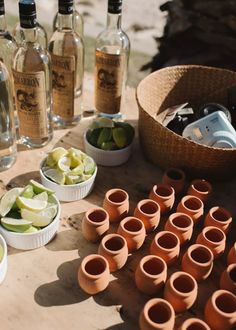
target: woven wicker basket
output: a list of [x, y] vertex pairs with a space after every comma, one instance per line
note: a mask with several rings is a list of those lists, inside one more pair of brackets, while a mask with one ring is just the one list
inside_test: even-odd
[[176, 134], [162, 125], [155, 119], [157, 114], [159, 114], [168, 107], [188, 102], [194, 107], [201, 105], [206, 102], [218, 102], [227, 106], [227, 90], [236, 85], [236, 73], [228, 70], [194, 65], [182, 65], [178, 66], [168, 67], [157, 71], [149, 75], [141, 81], [137, 88], [136, 96], [139, 108], [139, 127], [140, 143], [147, 158], [164, 169], [170, 167], [179, 167], [185, 170], [189, 175], [193, 176], [210, 177], [220, 179], [232, 176], [236, 171], [236, 148], [232, 149], [214, 148], [198, 144]]

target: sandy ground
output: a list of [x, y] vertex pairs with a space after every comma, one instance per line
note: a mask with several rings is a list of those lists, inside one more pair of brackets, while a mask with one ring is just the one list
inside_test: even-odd
[[[150, 55], [154, 55], [157, 49], [156, 43], [153, 37], [161, 36], [165, 22], [165, 15], [159, 10], [159, 6], [167, 0], [123, 0], [123, 11], [122, 24], [123, 28], [127, 33], [130, 39], [132, 49], [140, 51]], [[85, 35], [95, 37], [101, 31], [102, 31], [106, 23], [107, 0], [80, 0], [76, 2], [76, 9], [83, 15], [85, 24]], [[57, 10], [57, 0], [36, 0], [38, 17], [39, 23], [44, 24], [51, 25], [54, 15]], [[5, 0], [6, 11], [16, 16], [18, 15], [18, 0]]]

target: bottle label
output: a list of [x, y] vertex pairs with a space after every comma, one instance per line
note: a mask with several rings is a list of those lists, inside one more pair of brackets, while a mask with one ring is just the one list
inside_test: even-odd
[[12, 69], [13, 73], [15, 96], [16, 107], [19, 119], [19, 125], [20, 135], [26, 136], [32, 138], [43, 138], [48, 136], [48, 120], [47, 115], [46, 96], [45, 79], [45, 75], [43, 71], [30, 73], [20, 72], [13, 70]]
[[60, 116], [65, 119], [70, 119], [74, 117], [74, 99], [75, 77], [75, 56], [60, 56], [51, 54], [52, 62], [52, 77], [53, 99], [53, 105], [54, 113]]
[[122, 91], [125, 69], [126, 62], [125, 54], [116, 55], [114, 54], [109, 54], [96, 50], [95, 71], [95, 106], [98, 111], [101, 112], [112, 114], [118, 113], [120, 111], [120, 107]]

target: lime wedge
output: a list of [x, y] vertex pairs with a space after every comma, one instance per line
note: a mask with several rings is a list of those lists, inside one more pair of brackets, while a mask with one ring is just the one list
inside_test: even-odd
[[25, 208], [32, 211], [36, 211], [35, 212], [43, 210], [47, 205], [47, 201], [45, 201], [34, 199], [28, 199], [24, 197], [18, 196], [16, 200], [17, 205], [20, 209]]
[[44, 192], [44, 191], [47, 192], [48, 195], [50, 195], [54, 193], [54, 191], [50, 190], [52, 189], [47, 188], [41, 184], [36, 181], [32, 180], [30, 180], [30, 183], [33, 187], [34, 193], [37, 194]]
[[56, 148], [55, 148], [51, 151], [49, 155], [51, 154], [52, 155], [52, 159], [57, 163], [59, 160], [61, 158], [67, 155], [67, 153], [68, 153], [66, 149], [62, 147], [58, 147]]
[[22, 209], [21, 211], [21, 215], [23, 219], [30, 221], [31, 221], [34, 226], [39, 227], [44, 227], [51, 223], [51, 222], [56, 215], [57, 213], [57, 206], [55, 205], [52, 206], [47, 208], [39, 212], [33, 212], [26, 209]]
[[53, 158], [52, 154], [50, 153], [49, 153], [46, 159], [46, 166], [50, 167], [51, 168], [55, 167], [56, 166], [56, 162]]
[[95, 119], [92, 123], [89, 128], [92, 130], [94, 129], [106, 127], [111, 128], [114, 126], [114, 123], [112, 119], [105, 117], [99, 117]]
[[96, 165], [94, 161], [91, 157], [87, 156], [84, 160], [83, 162], [84, 166], [84, 174], [91, 174], [95, 171]]
[[71, 167], [73, 168], [78, 166], [82, 161], [85, 157], [86, 156], [85, 153], [84, 153], [80, 150], [76, 149], [72, 147], [69, 149], [68, 150], [68, 157], [70, 158], [71, 162]]
[[4, 217], [11, 209], [13, 206], [15, 202], [17, 197], [22, 193], [23, 189], [24, 188], [14, 188], [10, 190], [3, 195], [0, 201], [0, 215]]
[[67, 174], [75, 175], [79, 175], [83, 174], [84, 170], [84, 164], [82, 163], [76, 167], [70, 172]]
[[27, 233], [32, 233], [40, 231], [39, 230], [39, 229], [33, 226], [31, 226], [26, 230], [22, 232]]
[[125, 130], [121, 127], [117, 127], [112, 130], [113, 139], [115, 142], [118, 148], [120, 148], [120, 149], [125, 147], [127, 143], [127, 139]]
[[84, 182], [83, 177], [82, 175], [74, 175], [66, 174], [65, 182], [67, 185], [76, 184], [82, 182], [83, 180]]
[[65, 174], [59, 170], [57, 169], [51, 169], [44, 172], [44, 173], [46, 177], [47, 177], [56, 183], [62, 185], [65, 183]]
[[71, 161], [69, 157], [61, 157], [58, 162], [57, 165], [59, 170], [63, 172], [67, 172], [70, 171]]
[[8, 230], [16, 232], [23, 232], [31, 227], [31, 223], [32, 222], [21, 219], [6, 218], [8, 217], [4, 218], [2, 218], [1, 221], [2, 226]]
[[1, 244], [0, 245], [0, 263], [2, 261], [4, 254], [4, 250]]
[[33, 186], [30, 184], [26, 186], [21, 194], [21, 196], [28, 198], [32, 198], [34, 195]]
[[47, 192], [43, 192], [39, 194], [34, 196], [33, 199], [35, 200], [46, 201], [47, 203], [48, 199], [48, 195]]

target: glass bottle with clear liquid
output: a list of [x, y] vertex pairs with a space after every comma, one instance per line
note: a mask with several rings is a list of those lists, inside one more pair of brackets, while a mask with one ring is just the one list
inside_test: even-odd
[[24, 39], [23, 43], [19, 46], [13, 60], [13, 68], [14, 90], [16, 106], [19, 120], [19, 128], [20, 142], [32, 148], [41, 147], [45, 145], [51, 140], [53, 135], [52, 114], [51, 83], [51, 61], [48, 52], [40, 46], [38, 39], [38, 34], [36, 26], [36, 6], [34, 0], [21, 0], [19, 3], [20, 23]]
[[82, 113], [82, 93], [84, 69], [84, 46], [82, 38], [74, 31], [73, 24], [73, 0], [59, 0], [58, 24], [58, 28], [54, 33], [49, 43], [49, 51], [51, 55], [52, 63], [52, 76], [54, 123], [58, 126], [66, 127], [75, 125], [80, 121]]
[[3, 62], [0, 61], [0, 171], [6, 170], [11, 167], [14, 163], [16, 159], [17, 148], [16, 147], [16, 136], [14, 122], [14, 115], [12, 99], [12, 91], [11, 80], [7, 69]]
[[99, 34], [96, 39], [95, 54], [95, 107], [97, 111], [111, 117], [115, 117], [120, 113], [121, 99], [127, 77], [127, 73], [130, 48], [130, 42], [128, 37], [125, 32], [121, 29], [122, 7], [122, 0], [108, 0], [108, 4], [107, 25], [106, 29]]

